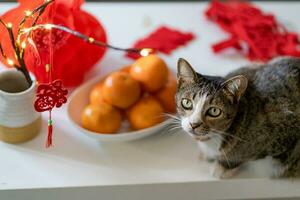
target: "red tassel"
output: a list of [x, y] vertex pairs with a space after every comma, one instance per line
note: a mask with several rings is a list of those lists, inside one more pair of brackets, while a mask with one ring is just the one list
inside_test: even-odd
[[48, 125], [48, 133], [46, 146], [47, 148], [51, 146], [52, 146], [52, 138], [53, 126], [52, 125]]
[[51, 113], [51, 109], [49, 112], [48, 127], [48, 132], [47, 139], [46, 148], [48, 148], [52, 146], [52, 141], [53, 129], [52, 120]]

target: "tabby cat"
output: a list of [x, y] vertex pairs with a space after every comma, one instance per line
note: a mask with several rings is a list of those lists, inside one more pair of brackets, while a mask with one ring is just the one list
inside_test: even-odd
[[215, 162], [213, 175], [221, 178], [225, 178], [233, 175], [241, 165], [249, 161], [255, 160], [267, 157], [271, 157], [274, 162], [273, 177], [300, 177], [300, 58], [283, 57], [285, 58], [278, 58], [266, 64], [242, 68], [235, 71], [229, 74], [225, 77], [207, 76], [196, 73], [189, 63], [183, 59], [179, 59], [178, 64], [178, 85], [176, 97], [177, 111], [180, 118], [182, 128], [198, 142], [202, 158]]

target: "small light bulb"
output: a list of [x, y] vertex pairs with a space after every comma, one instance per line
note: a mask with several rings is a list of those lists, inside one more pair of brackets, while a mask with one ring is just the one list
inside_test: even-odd
[[8, 24], [7, 22], [7, 27], [9, 28], [13, 28], [11, 27], [13, 26], [11, 22], [9, 22]]
[[88, 42], [93, 43], [94, 42], [94, 38], [90, 37], [88, 38]]
[[28, 42], [32, 45], [34, 45], [34, 40], [33, 42], [32, 38], [28, 38]]
[[20, 37], [17, 37], [16, 40], [17, 43], [20, 44]]
[[30, 10], [26, 10], [25, 13], [26, 16], [28, 17], [32, 15], [32, 12]]
[[47, 74], [50, 70], [50, 64], [46, 64], [45, 67]]
[[21, 45], [21, 46], [24, 50], [26, 47], [26, 42], [22, 42]]
[[140, 55], [144, 57], [148, 56], [152, 51], [153, 50], [149, 48], [145, 48], [140, 51]]
[[51, 30], [52, 29], [52, 25], [50, 24], [46, 24], [45, 27], [46, 30]]
[[13, 60], [12, 60], [9, 58], [7, 58], [7, 61], [8, 65], [13, 66], [14, 64]]
[[22, 34], [25, 33], [26, 33], [30, 32], [30, 28], [24, 28], [22, 29], [21, 30]]

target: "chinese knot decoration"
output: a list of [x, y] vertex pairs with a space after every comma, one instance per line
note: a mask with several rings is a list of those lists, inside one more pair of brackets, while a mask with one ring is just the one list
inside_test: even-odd
[[48, 128], [48, 135], [47, 140], [46, 147], [50, 147], [52, 144], [52, 131], [53, 133], [52, 117], [51, 113], [53, 108], [57, 107], [58, 108], [62, 106], [63, 104], [67, 102], [67, 97], [68, 92], [67, 90], [63, 88], [62, 80], [56, 80], [51, 83], [45, 84], [41, 84], [38, 86], [37, 91], [36, 100], [34, 104], [35, 110], [38, 112], [42, 112], [49, 111]]
[[37, 89], [37, 98], [35, 102], [34, 106], [37, 112], [51, 111], [54, 107], [60, 108], [63, 104], [67, 102], [67, 100], [66, 96], [69, 92], [67, 90], [63, 88], [62, 81], [63, 80], [56, 80], [49, 84], [40, 84]]

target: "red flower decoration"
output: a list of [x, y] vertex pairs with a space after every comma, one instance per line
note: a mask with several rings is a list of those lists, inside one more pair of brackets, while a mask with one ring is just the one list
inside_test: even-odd
[[51, 111], [54, 107], [60, 108], [63, 104], [67, 102], [67, 100], [66, 96], [69, 92], [67, 90], [63, 88], [63, 85], [61, 80], [56, 80], [49, 84], [40, 84], [37, 89], [37, 98], [34, 104], [34, 106], [37, 112]]
[[[103, 56], [106, 49], [88, 43], [74, 36], [59, 30], [52, 29], [52, 30], [39, 29], [32, 32], [32, 39], [35, 45], [28, 43], [25, 52], [25, 62], [30, 71], [34, 73], [40, 83], [48, 83], [48, 73], [46, 72], [45, 65], [51, 63], [53, 80], [57, 79], [61, 79], [65, 86], [75, 86], [79, 84], [83, 81], [85, 73], [91, 69]], [[62, 25], [94, 38], [96, 40], [106, 43], [106, 35], [105, 31], [97, 19], [88, 13], [80, 9], [81, 6], [85, 0], [56, 0], [48, 6], [43, 14], [38, 21], [38, 24], [52, 23], [53, 24]], [[19, 6], [6, 12], [1, 18], [6, 22], [11, 22], [13, 25], [13, 30], [16, 34], [18, 25], [21, 20], [24, 16], [26, 10], [32, 10], [43, 3], [45, 0], [19, 0]], [[14, 53], [10, 43], [8, 34], [2, 26], [0, 26], [0, 40], [6, 53], [9, 58], [14, 59]], [[32, 21], [30, 18], [24, 27], [30, 27]], [[4, 64], [7, 64], [2, 57], [1, 60]], [[53, 62], [50, 62], [51, 57], [53, 57]]]

